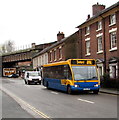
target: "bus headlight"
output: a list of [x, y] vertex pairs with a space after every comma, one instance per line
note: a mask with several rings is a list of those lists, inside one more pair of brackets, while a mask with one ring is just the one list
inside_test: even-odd
[[74, 85], [74, 87], [79, 87], [79, 85]]
[[98, 84], [95, 84], [94, 87], [98, 87]]

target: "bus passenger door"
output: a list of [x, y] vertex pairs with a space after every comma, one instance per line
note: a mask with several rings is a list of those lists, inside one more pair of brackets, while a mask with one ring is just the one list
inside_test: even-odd
[[66, 85], [66, 79], [61, 79], [61, 85]]

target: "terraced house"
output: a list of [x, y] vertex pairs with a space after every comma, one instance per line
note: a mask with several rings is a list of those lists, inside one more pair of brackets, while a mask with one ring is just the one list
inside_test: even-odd
[[114, 79], [119, 80], [119, 2], [117, 2], [117, 3], [105, 9], [105, 5], [102, 5], [98, 3], [92, 6], [92, 16], [91, 18], [89, 14], [88, 17], [86, 21], [77, 27], [78, 29], [79, 27], [79, 34], [80, 50], [81, 58], [86, 58], [86, 59], [90, 58], [94, 58], [98, 60], [97, 61], [99, 68], [100, 76], [102, 76], [106, 73], [107, 74], [109, 74], [110, 78]]
[[34, 68], [39, 68], [43, 65], [45, 64], [52, 63], [60, 61], [62, 61], [73, 58], [79, 58], [78, 47], [79, 47], [78, 42], [78, 32], [76, 32], [73, 34], [67, 37], [66, 38], [63, 32], [59, 32], [57, 35], [57, 42], [52, 45], [51, 46], [44, 49], [40, 52], [38, 54], [34, 55], [33, 60], [33, 68], [36, 69]]
[[117, 82], [114, 81], [119, 80], [119, 2], [118, 2], [113, 5], [105, 9], [105, 5], [102, 5], [98, 3], [92, 6], [92, 17], [88, 16], [86, 21], [77, 27], [79, 30], [75, 33], [65, 38], [63, 33], [59, 32], [57, 35], [57, 42], [51, 46], [47, 48], [46, 48], [39, 53], [33, 57], [33, 67], [35, 68], [42, 65], [55, 62], [61, 61], [73, 58], [92, 59], [97, 59], [97, 63], [99, 70], [100, 76], [102, 76], [109, 75], [112, 80], [116, 83]]

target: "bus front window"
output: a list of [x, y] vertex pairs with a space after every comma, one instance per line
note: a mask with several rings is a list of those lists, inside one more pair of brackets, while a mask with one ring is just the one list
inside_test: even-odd
[[72, 66], [72, 68], [74, 75], [74, 79], [77, 80], [92, 80], [97, 79], [97, 77], [96, 66]]

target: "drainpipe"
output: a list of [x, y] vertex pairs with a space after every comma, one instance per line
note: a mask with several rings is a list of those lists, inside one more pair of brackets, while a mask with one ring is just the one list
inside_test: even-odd
[[104, 44], [103, 42], [104, 53], [104, 57], [103, 55], [104, 59], [104, 73], [107, 73], [106, 69], [107, 71], [107, 65], [106, 67], [107, 62], [106, 57], [106, 46], [105, 33], [105, 18], [104, 17], [100, 15], [102, 19], [103, 25], [103, 38]]
[[82, 29], [83, 28], [79, 29], [79, 49], [80, 47], [79, 52], [79, 58], [82, 59], [83, 58], [82, 53], [83, 52], [82, 47]]

